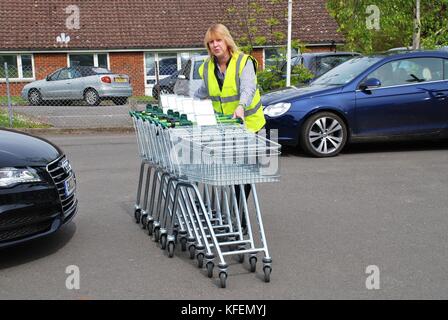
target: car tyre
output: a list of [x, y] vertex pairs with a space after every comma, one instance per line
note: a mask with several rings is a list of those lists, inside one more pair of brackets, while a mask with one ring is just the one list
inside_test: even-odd
[[116, 98], [112, 98], [113, 103], [116, 105], [123, 105], [127, 104], [128, 98], [126, 97], [120, 97]]
[[93, 89], [89, 89], [85, 91], [84, 95], [84, 99], [88, 106], [98, 106], [101, 102], [101, 100], [96, 90]]
[[28, 100], [31, 105], [36, 106], [41, 105], [43, 101], [41, 95], [41, 93], [36, 89], [31, 89], [28, 95]]
[[309, 117], [305, 122], [302, 128], [300, 139], [301, 145], [305, 152], [315, 157], [329, 157], [336, 156], [342, 150], [346, 143], [347, 139], [347, 127], [344, 121], [336, 114], [329, 112], [320, 112]]

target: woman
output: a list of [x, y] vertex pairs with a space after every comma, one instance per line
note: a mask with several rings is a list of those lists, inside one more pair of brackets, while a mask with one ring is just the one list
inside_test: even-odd
[[[234, 41], [227, 27], [221, 24], [215, 24], [208, 29], [205, 35], [204, 44], [209, 54], [209, 58], [203, 63], [199, 69], [199, 74], [204, 81], [201, 86], [196, 92], [194, 98], [207, 98], [211, 99], [215, 112], [227, 115], [233, 115], [234, 118], [240, 118], [244, 121], [246, 129], [255, 133], [262, 129], [266, 123], [261, 103], [261, 99], [257, 84], [256, 72], [257, 68], [257, 63], [256, 59], [240, 51]], [[248, 184], [243, 187], [246, 200], [249, 197], [251, 186]], [[241, 189], [237, 184], [235, 187], [237, 202], [240, 202]], [[243, 232], [247, 233], [245, 215], [242, 213], [242, 224]]]
[[228, 29], [223, 24], [215, 24], [210, 27], [205, 34], [204, 43], [210, 56], [199, 69], [199, 74], [204, 81], [201, 86], [196, 92], [194, 96], [197, 98], [211, 98], [215, 112], [243, 119], [247, 129], [253, 132], [258, 132], [265, 124], [265, 120], [260, 97], [260, 93], [257, 87], [257, 80], [256, 75], [257, 63], [256, 59], [241, 52], [236, 45]]

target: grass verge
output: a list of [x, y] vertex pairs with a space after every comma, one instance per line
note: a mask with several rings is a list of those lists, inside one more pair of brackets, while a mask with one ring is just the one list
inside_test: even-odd
[[[13, 128], [51, 128], [51, 126], [47, 124], [38, 121], [26, 116], [20, 115], [22, 114], [13, 113]], [[2, 109], [0, 109], [0, 127], [4, 127], [8, 128], [10, 127], [8, 110]]]

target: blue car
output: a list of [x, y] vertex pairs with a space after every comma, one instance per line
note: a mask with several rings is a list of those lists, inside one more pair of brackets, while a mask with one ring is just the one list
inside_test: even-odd
[[287, 88], [263, 95], [262, 101], [267, 122], [266, 129], [277, 129], [279, 142], [285, 145], [301, 146], [308, 154], [317, 157], [329, 157], [337, 155], [348, 142], [396, 138], [444, 137], [448, 131], [448, 51], [414, 51], [409, 53], [356, 57], [343, 63], [311, 82], [308, 86]]

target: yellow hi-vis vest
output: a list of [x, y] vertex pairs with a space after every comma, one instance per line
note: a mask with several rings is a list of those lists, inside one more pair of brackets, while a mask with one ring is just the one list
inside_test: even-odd
[[[209, 58], [199, 67], [199, 73], [204, 82], [210, 98], [212, 102], [215, 112], [227, 115], [232, 115], [238, 106], [240, 98], [240, 76], [249, 58], [255, 62], [255, 72], [257, 61], [252, 57], [242, 53], [234, 53], [227, 68], [221, 92], [221, 90], [215, 75], [215, 64], [213, 60]], [[266, 123], [261, 103], [261, 99], [258, 87], [252, 101], [249, 106], [245, 108], [245, 123], [246, 127], [249, 131], [256, 132], [260, 130]]]

